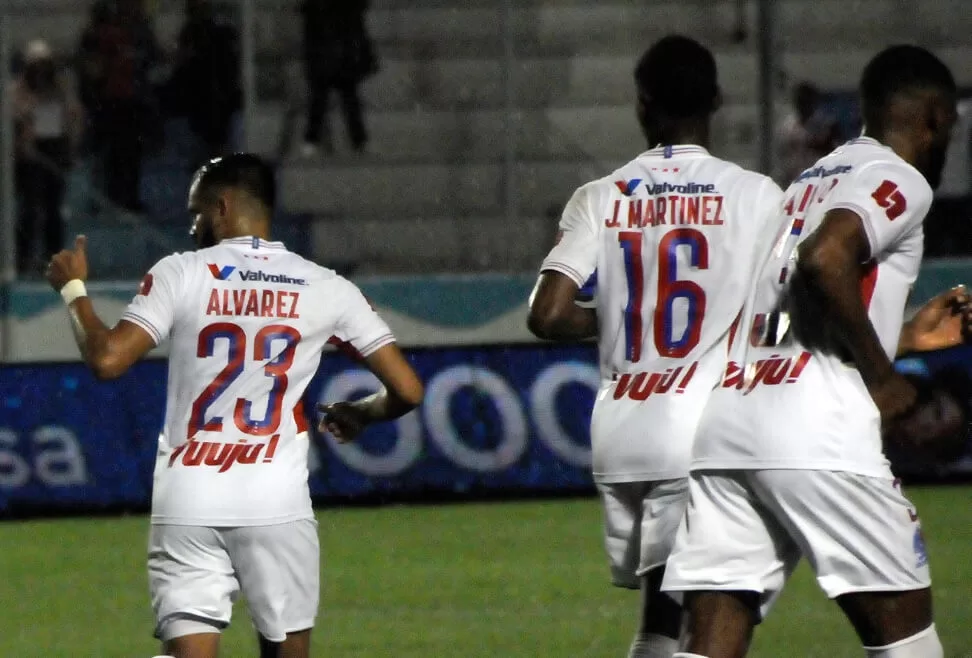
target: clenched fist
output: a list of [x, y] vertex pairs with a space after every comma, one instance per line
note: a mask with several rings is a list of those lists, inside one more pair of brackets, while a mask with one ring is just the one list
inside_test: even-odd
[[55, 292], [59, 292], [68, 281], [78, 279], [85, 282], [88, 275], [88, 266], [86, 252], [86, 236], [80, 235], [75, 238], [75, 244], [73, 249], [65, 249], [53, 256], [47, 268], [46, 277]]

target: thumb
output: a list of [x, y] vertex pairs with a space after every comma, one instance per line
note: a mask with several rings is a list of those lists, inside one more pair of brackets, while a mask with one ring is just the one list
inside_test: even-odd
[[86, 251], [86, 235], [78, 235], [75, 240], [75, 250], [82, 253]]

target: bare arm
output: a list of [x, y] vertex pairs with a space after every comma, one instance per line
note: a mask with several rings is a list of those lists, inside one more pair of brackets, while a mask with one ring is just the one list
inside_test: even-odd
[[84, 291], [83, 283], [87, 277], [86, 240], [84, 236], [77, 236], [74, 249], [61, 251], [52, 258], [46, 276], [56, 292], [71, 290], [68, 307], [74, 337], [84, 361], [99, 379], [112, 379], [121, 376], [134, 363], [155, 347], [156, 343], [147, 331], [134, 323], [123, 320], [110, 330], [97, 314], [90, 299]]
[[860, 290], [861, 267], [870, 257], [870, 246], [861, 220], [856, 213], [845, 209], [836, 209], [827, 213], [819, 229], [800, 245], [797, 269], [803, 288], [827, 313], [827, 321], [834, 333], [849, 351], [866, 385], [870, 387], [879, 385], [894, 374], [892, 362], [886, 354], [870, 321]]
[[148, 332], [136, 324], [123, 320], [114, 327], [109, 329], [98, 316], [89, 297], [83, 296], [72, 302], [69, 307], [69, 311], [73, 333], [83, 359], [98, 379], [104, 380], [115, 379], [125, 373], [132, 365], [155, 347], [155, 342]]
[[528, 327], [533, 334], [542, 339], [563, 341], [578, 340], [595, 337], [598, 330], [596, 312], [592, 309], [583, 308], [574, 303], [580, 287], [571, 279], [562, 273], [551, 271], [543, 271], [540, 276], [535, 292], [531, 299], [528, 320]]
[[365, 364], [383, 385], [382, 389], [372, 395], [358, 400], [317, 406], [324, 415], [318, 427], [320, 432], [329, 431], [341, 444], [355, 439], [366, 426], [378, 422], [393, 420], [411, 411], [421, 404], [424, 393], [423, 384], [395, 343], [380, 348], [364, 359]]
[[424, 387], [418, 376], [404, 357], [397, 345], [391, 344], [379, 349], [365, 359], [365, 364], [384, 386], [382, 390], [353, 404], [361, 410], [369, 422], [378, 422], [396, 419], [417, 407], [423, 399]]

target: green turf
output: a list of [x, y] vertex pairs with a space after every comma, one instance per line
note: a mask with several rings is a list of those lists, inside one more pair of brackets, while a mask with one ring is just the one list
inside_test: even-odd
[[[315, 656], [372, 658], [487, 657], [624, 657], [634, 621], [638, 595], [609, 587], [600, 541], [600, 510], [595, 500], [321, 511], [319, 515], [324, 559], [323, 609], [315, 637]], [[0, 523], [0, 657], [148, 658], [155, 653], [143, 562], [147, 519], [130, 518]], [[934, 573], [938, 623], [948, 657], [972, 657], [972, 488], [928, 488], [909, 491], [923, 516]], [[860, 657], [858, 643], [834, 607], [824, 599], [804, 568], [798, 573], [765, 626], [758, 630], [753, 657]], [[252, 629], [239, 608], [234, 625], [224, 634], [223, 657], [254, 656]]]

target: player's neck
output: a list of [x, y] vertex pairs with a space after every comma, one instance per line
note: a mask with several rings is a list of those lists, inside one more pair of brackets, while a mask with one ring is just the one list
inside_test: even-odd
[[242, 217], [228, 227], [230, 229], [226, 233], [224, 239], [249, 238], [255, 237], [265, 241], [270, 241], [269, 222], [249, 219], [250, 218]]
[[709, 148], [709, 135], [708, 122], [697, 122], [675, 123], [659, 128], [651, 137], [649, 147], [662, 146], [693, 145]]
[[917, 154], [914, 141], [906, 131], [890, 129], [889, 130], [870, 132], [865, 130], [863, 136], [871, 138], [888, 147], [906, 162], [914, 166], [917, 161]]

